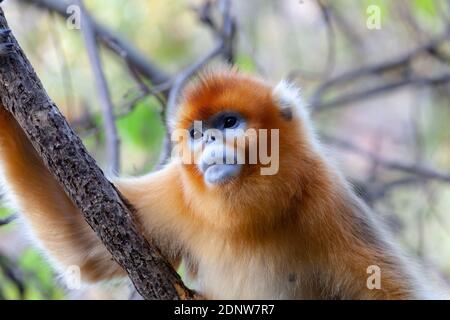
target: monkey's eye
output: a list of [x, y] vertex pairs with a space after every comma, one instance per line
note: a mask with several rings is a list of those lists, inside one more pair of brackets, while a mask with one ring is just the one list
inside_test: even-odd
[[190, 135], [192, 139], [196, 140], [201, 138], [203, 135], [204, 134], [200, 131], [194, 128], [193, 127], [190, 131]]
[[235, 127], [238, 122], [238, 119], [234, 116], [226, 116], [223, 122], [223, 126], [225, 129], [230, 128], [231, 128]]

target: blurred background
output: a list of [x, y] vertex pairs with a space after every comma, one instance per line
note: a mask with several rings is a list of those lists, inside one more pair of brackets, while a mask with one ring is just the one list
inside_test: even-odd
[[[300, 86], [313, 115], [319, 135], [358, 192], [385, 221], [402, 247], [422, 265], [424, 276], [434, 283], [436, 290], [447, 291], [450, 286], [450, 0], [249, 0], [245, 1], [163, 0], [90, 0], [70, 2], [63, 0], [8, 0], [1, 3], [12, 30], [50, 95], [103, 168], [131, 175], [141, 174], [153, 169], [164, 157], [165, 109], [174, 106], [174, 100], [185, 82], [208, 64], [234, 63], [241, 70], [261, 76], [274, 83], [282, 78], [289, 78]], [[52, 270], [39, 250], [35, 249], [13, 212], [0, 197], [0, 299], [61, 299], [128, 298], [128, 284], [118, 284], [74, 290], [65, 287]], [[89, 28], [78, 28], [77, 13], [89, 22]], [[120, 144], [111, 144], [111, 135], [117, 134]]]

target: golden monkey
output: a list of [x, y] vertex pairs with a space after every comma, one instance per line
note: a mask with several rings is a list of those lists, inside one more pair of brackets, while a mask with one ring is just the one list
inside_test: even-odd
[[[172, 132], [188, 132], [176, 144], [181, 154], [188, 154], [194, 161], [189, 162], [176, 155], [160, 170], [140, 177], [115, 179], [114, 183], [136, 209], [147, 236], [155, 240], [169, 259], [183, 258], [196, 289], [207, 298], [216, 299], [418, 299], [427, 297], [420, 282], [402, 255], [391, 242], [378, 219], [352, 191], [338, 170], [324, 153], [313, 132], [311, 121], [295, 87], [284, 81], [274, 87], [259, 79], [233, 71], [207, 73], [185, 90], [171, 126]], [[14, 119], [4, 108], [0, 107], [0, 161], [3, 175], [10, 199], [20, 210], [35, 237], [59, 270], [71, 265], [80, 265], [83, 280], [93, 282], [124, 276], [124, 272], [114, 261], [68, 197], [46, 168]], [[267, 164], [239, 162], [238, 158], [249, 156], [249, 147], [260, 140], [261, 129], [278, 131], [278, 137], [269, 135], [268, 146], [277, 145], [276, 172], [261, 174]], [[371, 288], [367, 282], [370, 266], [377, 266], [381, 273], [380, 288]], [[238, 138], [250, 129], [257, 133], [242, 143], [215, 138], [215, 134]], [[234, 154], [229, 161], [223, 162], [229, 152]]]

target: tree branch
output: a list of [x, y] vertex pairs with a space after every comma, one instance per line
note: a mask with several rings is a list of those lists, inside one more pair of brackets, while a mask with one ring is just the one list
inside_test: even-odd
[[[3, 53], [0, 57], [0, 94], [2, 103], [13, 115], [28, 137], [46, 165], [81, 212], [86, 220], [118, 263], [127, 273], [139, 293], [146, 299], [191, 299], [197, 296], [184, 286], [179, 276], [165, 259], [157, 248], [149, 243], [139, 232], [139, 225], [133, 217], [134, 209], [105, 177], [100, 169], [49, 97], [26, 57], [13, 36], [4, 33]], [[0, 28], [7, 30], [8, 24], [0, 7]]]
[[443, 182], [450, 183], [450, 174], [443, 173], [436, 170], [419, 165], [413, 164], [408, 164], [401, 162], [393, 160], [386, 159], [373, 152], [364, 149], [346, 140], [322, 134], [321, 136], [325, 142], [337, 147], [343, 149], [350, 151], [374, 161], [379, 165], [387, 169], [402, 171], [411, 174], [421, 177], [423, 179], [431, 179]]
[[352, 93], [342, 95], [329, 101], [312, 104], [312, 110], [314, 113], [322, 111], [322, 110], [335, 108], [378, 95], [398, 89], [410, 85], [419, 86], [438, 86], [446, 83], [450, 83], [450, 73], [445, 73], [445, 74], [429, 77], [411, 77], [395, 81], [391, 81], [390, 83], [380, 85], [376, 87]]
[[210, 61], [217, 56], [221, 54], [227, 54], [232, 38], [234, 32], [233, 19], [230, 12], [231, 8], [231, 0], [221, 0], [220, 2], [222, 19], [222, 25], [220, 30], [213, 29], [218, 37], [217, 44], [208, 52], [191, 65], [177, 75], [173, 81], [173, 84], [169, 93], [166, 111], [166, 119], [170, 118], [174, 114], [177, 100], [183, 87], [188, 80], [200, 70]]
[[79, 6], [81, 11], [81, 28], [85, 42], [90, 62], [93, 70], [95, 82], [99, 96], [101, 108], [103, 115], [103, 119], [106, 141], [107, 157], [110, 169], [115, 173], [119, 173], [120, 169], [120, 152], [119, 147], [120, 143], [115, 122], [114, 109], [105, 75], [102, 68], [96, 40], [92, 26], [92, 22], [85, 8], [82, 0], [76, 0], [76, 2]]
[[0, 219], [0, 226], [6, 225], [10, 223], [16, 219], [18, 217], [14, 214], [12, 214], [5, 218]]
[[[345, 95], [328, 102], [322, 102], [322, 98], [328, 90], [334, 87], [338, 87], [353, 82], [360, 81], [361, 78], [374, 75], [380, 75], [388, 72], [408, 69], [413, 60], [422, 54], [427, 53], [439, 60], [444, 59], [443, 54], [439, 51], [439, 47], [450, 39], [450, 27], [441, 35], [436, 37], [406, 53], [398, 57], [379, 63], [351, 70], [328, 80], [321, 84], [316, 90], [311, 100], [311, 106], [315, 112], [332, 106], [345, 104], [359, 99], [366, 94], [372, 94], [372, 90], [374, 94], [396, 89], [405, 85], [414, 84], [424, 85], [425, 84], [434, 84], [433, 78], [439, 78], [439, 76], [431, 76], [427, 78], [413, 77], [407, 77], [408, 73], [403, 72], [404, 77], [389, 84], [373, 89], [353, 94]], [[347, 96], [351, 96], [350, 100]]]
[[[132, 45], [120, 36], [101, 24], [97, 22], [91, 16], [92, 28], [104, 46], [123, 58], [124, 54], [126, 55], [126, 59], [143, 75], [153, 83], [157, 84], [166, 82], [170, 77], [162, 70], [149, 60]], [[69, 2], [58, 0], [20, 0], [20, 1], [50, 10], [57, 13], [63, 17], [70, 17], [66, 9], [75, 2], [70, 1]]]
[[[220, 0], [219, 3], [222, 20], [222, 24], [220, 28], [212, 21], [210, 2], [208, 1], [203, 4], [203, 9], [199, 9], [200, 15], [200, 20], [211, 27], [218, 39], [216, 44], [211, 50], [201, 57], [191, 65], [181, 72], [173, 79], [173, 83], [169, 91], [165, 115], [166, 124], [174, 116], [176, 109], [177, 100], [186, 82], [200, 70], [209, 62], [216, 57], [220, 55], [224, 55], [228, 61], [233, 58], [232, 48], [233, 38], [235, 31], [235, 24], [233, 16], [231, 14], [231, 0]], [[161, 167], [166, 162], [171, 150], [171, 142], [168, 131], [163, 143], [163, 148], [159, 158], [157, 168]]]

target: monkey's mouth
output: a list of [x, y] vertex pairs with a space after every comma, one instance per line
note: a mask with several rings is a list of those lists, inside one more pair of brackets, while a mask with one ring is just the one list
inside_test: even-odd
[[201, 170], [203, 173], [205, 181], [209, 184], [213, 185], [226, 182], [239, 175], [242, 166], [239, 164], [206, 164], [201, 166]]

